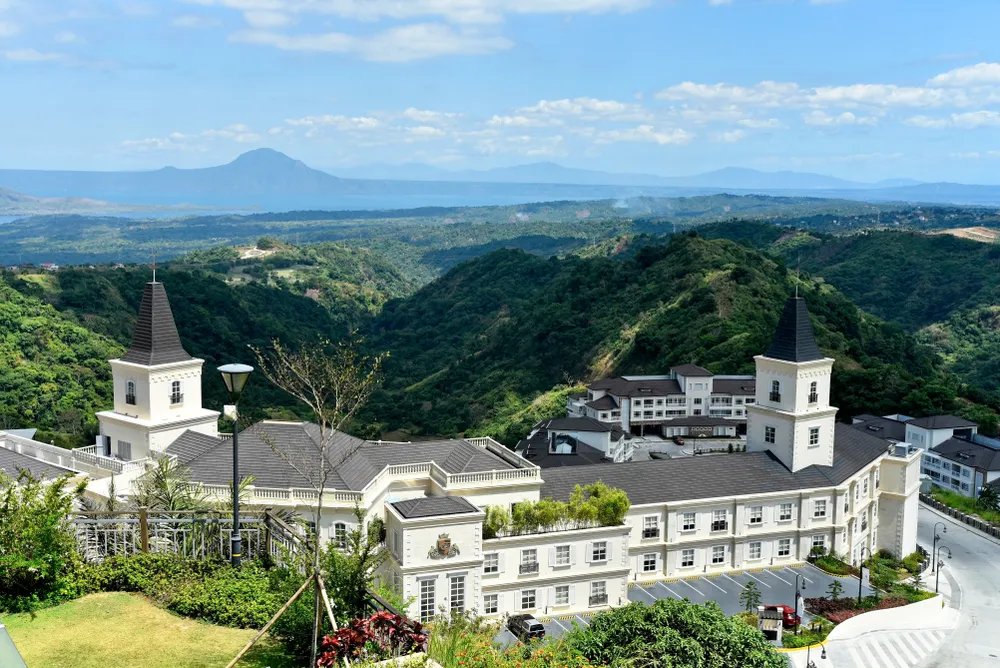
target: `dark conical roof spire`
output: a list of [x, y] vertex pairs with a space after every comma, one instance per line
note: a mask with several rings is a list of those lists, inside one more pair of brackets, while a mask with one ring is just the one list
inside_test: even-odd
[[192, 359], [182, 346], [164, 287], [161, 283], [153, 281], [146, 284], [131, 347], [122, 358], [123, 361], [149, 366], [184, 361]]
[[796, 296], [787, 300], [770, 347], [764, 355], [770, 358], [793, 362], [807, 362], [821, 359], [825, 357], [816, 343], [814, 332], [804, 299]]

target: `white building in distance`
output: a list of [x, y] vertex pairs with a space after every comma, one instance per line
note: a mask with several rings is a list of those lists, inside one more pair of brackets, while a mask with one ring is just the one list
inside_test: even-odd
[[[338, 431], [328, 435], [333, 472], [323, 493], [328, 510], [319, 532], [328, 540], [342, 542], [360, 507], [366, 520], [383, 519], [390, 556], [380, 575], [414, 603], [408, 613], [425, 619], [440, 610], [474, 610], [486, 615], [510, 613], [563, 614], [600, 609], [625, 603], [628, 582], [802, 563], [813, 548], [822, 547], [857, 563], [863, 548], [906, 554], [915, 551], [921, 451], [835, 421], [836, 409], [828, 404], [833, 360], [824, 356], [816, 345], [804, 300], [796, 298], [787, 300], [772, 346], [756, 359], [758, 381], [753, 396], [739, 394], [749, 414], [746, 453], [627, 463], [595, 462], [544, 469], [486, 437], [410, 443], [366, 442]], [[134, 346], [122, 360], [115, 360], [115, 410], [101, 413], [103, 443], [80, 451], [65, 451], [0, 432], [0, 447], [56, 465], [83, 467], [95, 478], [91, 490], [102, 490], [111, 471], [140, 476], [144, 457], [172, 457], [187, 468], [191, 478], [220, 500], [228, 498], [232, 465], [231, 437], [215, 433], [215, 414], [200, 406], [200, 363], [182, 351], [161, 285], [148, 284]], [[317, 426], [300, 422], [262, 421], [240, 434], [240, 468], [255, 479], [248, 491], [248, 503], [296, 511], [307, 519], [316, 497], [313, 462], [320, 433]], [[625, 491], [632, 504], [623, 524], [485, 538], [483, 524], [485, 509], [550, 498], [567, 502], [575, 487], [597, 481]], [[703, 400], [718, 394], [714, 385], [697, 390]], [[684, 382], [710, 383], [688, 372]], [[120, 475], [121, 492], [131, 477]], [[174, 402], [179, 380], [182, 402]]]

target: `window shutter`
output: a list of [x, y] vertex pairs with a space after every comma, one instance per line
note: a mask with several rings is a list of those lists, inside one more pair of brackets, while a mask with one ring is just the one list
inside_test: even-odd
[[555, 606], [556, 602], [556, 595], [555, 586], [546, 588], [548, 598], [547, 605], [551, 607]]
[[606, 556], [608, 562], [611, 562], [613, 557], [613, 540], [608, 540], [606, 544], [607, 548], [607, 552]]
[[591, 563], [592, 556], [593, 552], [593, 543], [586, 543], [584, 559], [585, 563]]
[[556, 548], [551, 546], [548, 550], [549, 556], [549, 566], [554, 568], [555, 564], [555, 558]]
[[575, 594], [576, 586], [573, 584], [569, 584], [569, 604], [574, 606], [575, 602]]
[[576, 552], [575, 553], [576, 548], [575, 545], [571, 545], [570, 550], [570, 565], [575, 565], [576, 563], [576, 558], [575, 560]]
[[498, 555], [498, 572], [501, 573], [505, 572], [505, 559], [504, 552], [500, 551]]

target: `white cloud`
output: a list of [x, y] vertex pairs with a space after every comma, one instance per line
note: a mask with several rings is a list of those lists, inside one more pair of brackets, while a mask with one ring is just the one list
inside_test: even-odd
[[783, 127], [781, 122], [775, 118], [762, 119], [746, 118], [738, 121], [738, 124], [744, 127], [752, 129], [777, 129]]
[[661, 145], [676, 144], [686, 144], [692, 140], [693, 135], [681, 129], [657, 130], [651, 125], [641, 125], [632, 128], [624, 129], [615, 129], [597, 132], [595, 138], [596, 143], [605, 144], [623, 142], [649, 142]]
[[407, 141], [414, 141], [439, 139], [448, 136], [446, 132], [439, 128], [431, 126], [417, 126], [405, 128], [408, 134]]
[[927, 83], [928, 86], [962, 86], [993, 85], [1000, 84], [1000, 63], [988, 63], [984, 62], [975, 65], [954, 69], [931, 78]]
[[263, 137], [244, 124], [233, 124], [220, 129], [211, 129], [192, 134], [173, 132], [165, 137], [157, 137], [123, 141], [120, 146], [121, 150], [137, 152], [160, 151], [207, 151], [212, 141], [219, 140], [227, 140], [242, 144], [255, 144], [261, 142]]
[[816, 88], [806, 96], [806, 102], [813, 106], [874, 106], [923, 107], [961, 104], [966, 102], [958, 93], [936, 89], [878, 84], [853, 84], [855, 85]]
[[81, 41], [80, 37], [71, 31], [60, 31], [53, 36], [53, 40], [58, 43], [68, 44], [71, 43], [77, 43]]
[[424, 110], [411, 107], [403, 111], [399, 116], [420, 123], [434, 125], [446, 124], [452, 122], [460, 116], [460, 114], [448, 112], [444, 112], [429, 110]]
[[764, 81], [749, 87], [721, 83], [715, 84], [702, 84], [688, 81], [668, 88], [657, 93], [656, 98], [662, 100], [679, 101], [686, 100], [762, 106], [780, 106], [799, 96], [800, 92], [798, 84], [769, 81]]
[[508, 116], [494, 115], [485, 124], [495, 127], [543, 127], [553, 125], [560, 125], [564, 124], [564, 120], [557, 118], [547, 118], [530, 117], [521, 115], [513, 116]]
[[257, 10], [244, 12], [244, 18], [248, 25], [254, 28], [265, 29], [279, 28], [287, 25], [292, 22], [291, 18], [286, 14], [280, 12], [274, 11]]
[[20, 28], [18, 25], [11, 22], [4, 21], [0, 21], [0, 38], [9, 37], [16, 35], [20, 32]]
[[337, 32], [291, 35], [264, 30], [248, 30], [235, 33], [230, 37], [231, 41], [271, 46], [284, 50], [352, 54], [357, 55], [366, 60], [381, 62], [404, 62], [442, 56], [464, 54], [484, 54], [508, 49], [514, 44], [505, 37], [484, 35], [470, 30], [456, 30], [449, 25], [437, 23], [421, 23], [391, 28], [380, 32], [361, 36]]
[[815, 110], [803, 115], [803, 120], [807, 125], [822, 126], [855, 125], [876, 125], [879, 120], [875, 117], [860, 117], [851, 112], [844, 112], [838, 115], [831, 115], [819, 110]]
[[979, 152], [966, 152], [952, 153], [951, 157], [956, 159], [969, 160], [973, 160], [993, 158], [1000, 158], [1000, 150], [989, 150], [991, 151]]
[[725, 143], [735, 143], [740, 141], [746, 137], [747, 133], [741, 129], [737, 129], [735, 130], [723, 132], [716, 136], [716, 140]]
[[118, 2], [118, 8], [122, 14], [129, 17], [140, 18], [145, 18], [157, 15], [160, 11], [154, 4], [150, 3], [129, 0]]
[[579, 117], [585, 120], [612, 120], [626, 122], [635, 122], [652, 120], [650, 112], [641, 105], [632, 103], [625, 103], [613, 100], [605, 100], [589, 97], [578, 97], [553, 100], [541, 100], [537, 104], [516, 109], [516, 117], [539, 118]]
[[220, 25], [220, 21], [212, 17], [201, 15], [184, 15], [175, 17], [170, 24], [175, 27], [184, 28], [198, 29], [216, 27]]
[[328, 126], [342, 131], [371, 130], [383, 127], [383, 123], [378, 118], [361, 116], [357, 117], [350, 117], [343, 115], [319, 115], [317, 116], [309, 116], [296, 119], [286, 119], [286, 123], [291, 126], [312, 128]]
[[64, 54], [49, 52], [40, 52], [34, 49], [28, 49], [10, 50], [3, 52], [3, 56], [8, 60], [22, 62], [56, 62], [68, 59]]
[[908, 125], [928, 129], [938, 129], [952, 127], [962, 129], [974, 129], [986, 127], [1000, 127], [1000, 112], [988, 110], [971, 112], [954, 113], [947, 117], [938, 118], [925, 116], [913, 116], [903, 122]]
[[874, 153], [863, 153], [835, 156], [831, 159], [835, 162], [845, 163], [862, 162], [875, 162], [896, 160], [904, 158], [904, 154], [899, 152], [887, 153], [876, 152]]

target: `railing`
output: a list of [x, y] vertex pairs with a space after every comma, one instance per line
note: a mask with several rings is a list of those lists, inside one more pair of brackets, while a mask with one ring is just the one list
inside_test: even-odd
[[539, 572], [539, 566], [538, 562], [531, 562], [527, 563], [521, 563], [519, 569], [519, 574], [535, 574]]
[[178, 405], [183, 403], [184, 399], [184, 394], [181, 393], [177, 394], [170, 394], [170, 405]]
[[607, 593], [600, 595], [591, 595], [589, 598], [589, 606], [598, 606], [607, 605], [608, 599]]
[[79, 469], [83, 467], [90, 467], [117, 474], [134, 470], [141, 470], [149, 459], [125, 461], [97, 454], [89, 450], [96, 445], [74, 450], [69, 450], [52, 445], [13, 435], [0, 432], [0, 446], [18, 453], [27, 455], [42, 461], [72, 469]]

